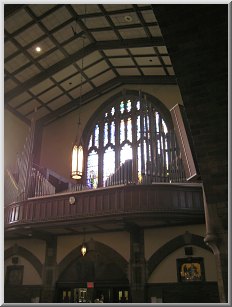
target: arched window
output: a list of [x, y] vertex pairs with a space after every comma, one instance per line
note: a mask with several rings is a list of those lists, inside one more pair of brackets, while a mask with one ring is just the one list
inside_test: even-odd
[[127, 95], [120, 99], [117, 99], [102, 110], [91, 127], [87, 139], [87, 152], [86, 173], [87, 185], [92, 188], [128, 183], [176, 182], [185, 181], [184, 173], [180, 154], [170, 118], [165, 118], [156, 102], [142, 95]]

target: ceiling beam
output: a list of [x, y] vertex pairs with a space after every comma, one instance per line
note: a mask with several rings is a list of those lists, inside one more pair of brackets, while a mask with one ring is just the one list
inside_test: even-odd
[[156, 46], [164, 46], [164, 43], [162, 37], [154, 37], [150, 39], [128, 39], [120, 41], [120, 40], [105, 41], [93, 43], [82, 49], [76, 53], [55, 64], [49, 68], [43, 71], [37, 75], [7, 93], [4, 98], [5, 104], [12, 99], [18, 95], [50, 77], [56, 73], [77, 61], [83, 57], [88, 55], [93, 52], [97, 50], [115, 49], [126, 48], [130, 48]]
[[10, 105], [6, 105], [6, 109], [7, 109], [13, 114], [29, 126], [31, 125], [31, 121], [27, 118], [25, 117], [20, 113], [12, 107]]

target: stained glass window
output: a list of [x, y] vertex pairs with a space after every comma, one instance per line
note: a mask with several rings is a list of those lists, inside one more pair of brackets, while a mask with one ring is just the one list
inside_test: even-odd
[[[92, 188], [131, 182], [132, 178], [136, 178], [137, 182], [143, 182], [164, 181], [168, 182], [178, 180], [177, 172], [181, 171], [181, 175], [183, 179], [183, 168], [181, 168], [181, 160], [174, 133], [169, 134], [169, 127], [154, 103], [147, 103], [142, 109], [140, 100], [133, 97], [125, 101], [121, 100], [117, 101], [114, 105], [107, 106], [101, 117], [99, 116], [96, 123], [89, 132], [88, 155], [86, 165], [87, 172], [86, 175], [88, 185]], [[132, 177], [132, 168], [135, 173]], [[173, 174], [171, 179], [170, 174]], [[151, 179], [147, 180], [148, 176]]]

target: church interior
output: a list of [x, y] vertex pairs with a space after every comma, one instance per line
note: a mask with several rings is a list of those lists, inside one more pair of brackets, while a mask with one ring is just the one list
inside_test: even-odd
[[4, 4], [4, 303], [224, 303], [228, 302], [228, 75], [228, 4], [222, 4], [72, 4]]

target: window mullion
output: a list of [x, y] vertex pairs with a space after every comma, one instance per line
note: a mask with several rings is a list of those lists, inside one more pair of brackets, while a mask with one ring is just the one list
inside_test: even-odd
[[99, 124], [99, 147], [98, 158], [99, 156], [98, 165], [98, 187], [102, 187], [103, 185], [103, 164], [104, 146], [104, 123], [102, 120]]

